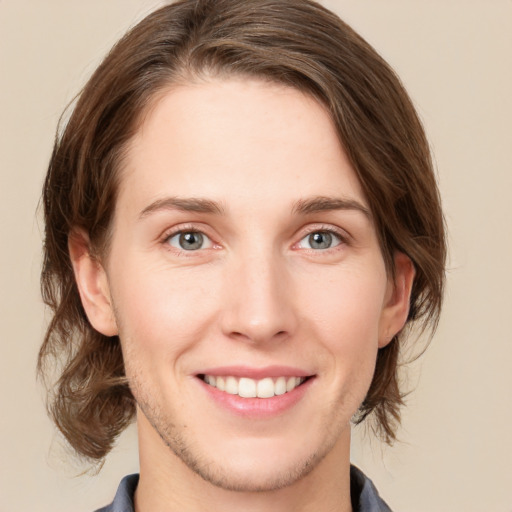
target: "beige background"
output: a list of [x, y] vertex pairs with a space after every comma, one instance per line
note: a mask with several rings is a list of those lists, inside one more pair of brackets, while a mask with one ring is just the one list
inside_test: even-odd
[[[512, 512], [512, 371], [512, 335], [510, 330], [512, 313], [512, 0], [325, 0], [325, 4], [334, 9], [375, 46], [398, 71], [413, 97], [428, 130], [437, 162], [450, 236], [451, 254], [446, 303], [440, 327], [428, 351], [409, 374], [409, 385], [416, 388], [408, 401], [400, 443], [390, 450], [359, 434], [354, 439], [353, 460], [369, 473], [394, 510], [414, 512]], [[0, 0], [0, 406], [0, 512], [90, 512], [111, 499], [121, 476], [137, 470], [134, 430], [129, 430], [98, 477], [73, 477], [82, 470], [61, 447], [43, 408], [40, 388], [34, 380], [36, 355], [43, 332], [44, 316], [38, 291], [41, 227], [35, 212], [58, 116], [108, 49], [123, 31], [160, 3], [152, 0]]]

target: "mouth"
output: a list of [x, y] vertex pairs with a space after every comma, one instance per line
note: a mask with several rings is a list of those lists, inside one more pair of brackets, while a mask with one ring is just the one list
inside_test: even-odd
[[229, 375], [224, 376], [204, 374], [199, 374], [198, 377], [208, 385], [222, 392], [232, 395], [237, 395], [242, 398], [259, 398], [264, 399], [287, 394], [291, 392], [308, 381], [311, 377], [291, 376], [266, 377], [261, 379], [255, 379], [247, 377], [241, 377]]

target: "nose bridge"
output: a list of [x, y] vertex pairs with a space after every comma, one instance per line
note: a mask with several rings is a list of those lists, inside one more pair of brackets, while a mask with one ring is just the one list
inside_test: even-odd
[[223, 328], [226, 334], [259, 343], [292, 334], [295, 324], [295, 318], [292, 299], [293, 293], [284, 255], [270, 246], [259, 244], [257, 248], [253, 246], [242, 251], [238, 254], [234, 255], [227, 286]]

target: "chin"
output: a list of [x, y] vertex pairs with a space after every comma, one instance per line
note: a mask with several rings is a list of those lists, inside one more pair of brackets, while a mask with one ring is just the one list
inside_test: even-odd
[[284, 461], [277, 465], [272, 462], [262, 461], [261, 454], [256, 463], [252, 463], [246, 459], [242, 460], [230, 461], [226, 464], [210, 463], [201, 464], [196, 461], [181, 457], [184, 463], [205, 481], [221, 489], [237, 492], [266, 492], [278, 490], [292, 485], [308, 475], [320, 462], [325, 454], [321, 455], [316, 453], [302, 460]]
[[325, 432], [317, 442], [310, 438], [310, 443], [299, 442], [292, 436], [287, 439], [242, 438], [226, 443], [212, 438], [199, 441], [186, 436], [185, 432], [154, 425], [155, 430], [170, 451], [194, 473], [210, 484], [221, 489], [238, 492], [266, 492], [278, 490], [291, 486], [304, 478], [320, 465], [327, 455], [338, 451], [334, 448], [340, 437], [340, 432]]

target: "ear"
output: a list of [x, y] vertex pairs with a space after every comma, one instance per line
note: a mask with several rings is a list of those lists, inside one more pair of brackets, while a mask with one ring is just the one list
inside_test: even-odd
[[101, 263], [91, 254], [89, 236], [82, 230], [73, 230], [68, 237], [68, 248], [81, 301], [90, 323], [97, 331], [106, 336], [113, 336], [118, 334], [118, 330], [114, 315], [107, 275]]
[[396, 252], [394, 258], [394, 266], [395, 270], [394, 279], [390, 277], [383, 310], [381, 316], [381, 321], [379, 327], [379, 348], [386, 346], [400, 330], [404, 327], [409, 313], [411, 292], [415, 274], [414, 265], [408, 256], [400, 252]]

